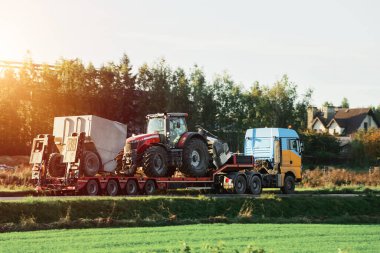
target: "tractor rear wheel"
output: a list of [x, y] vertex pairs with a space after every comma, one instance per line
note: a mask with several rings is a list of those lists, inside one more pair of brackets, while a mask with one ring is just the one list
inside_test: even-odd
[[98, 172], [100, 168], [100, 160], [98, 156], [93, 152], [89, 151], [84, 151], [81, 159], [81, 163], [82, 169], [86, 177], [87, 176], [91, 176], [89, 177], [95, 176]]
[[65, 168], [61, 163], [61, 154], [57, 153], [51, 153], [47, 162], [47, 170], [50, 176], [53, 177], [63, 177], [65, 174]]
[[167, 162], [167, 152], [163, 147], [159, 146], [152, 146], [146, 150], [143, 156], [143, 165], [144, 173], [149, 177], [162, 177], [166, 176], [168, 171]]
[[205, 175], [207, 171], [209, 162], [209, 158], [208, 149], [206, 143], [201, 140], [197, 138], [194, 138], [186, 145], [183, 151], [183, 164], [180, 170], [184, 174], [189, 176], [200, 177]]

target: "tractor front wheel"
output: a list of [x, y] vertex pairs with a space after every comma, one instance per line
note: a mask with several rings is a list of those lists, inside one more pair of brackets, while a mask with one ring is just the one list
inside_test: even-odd
[[82, 169], [85, 175], [90, 177], [95, 176], [98, 172], [100, 168], [101, 165], [99, 157], [94, 152], [90, 151], [84, 151], [81, 159], [81, 163]]
[[159, 146], [152, 146], [146, 150], [143, 156], [143, 165], [144, 173], [149, 177], [162, 177], [166, 176], [168, 171], [167, 160], [167, 152], [163, 147]]
[[65, 169], [66, 169], [61, 163], [61, 154], [57, 153], [51, 153], [47, 162], [47, 170], [50, 176], [53, 177], [63, 177], [65, 174]]

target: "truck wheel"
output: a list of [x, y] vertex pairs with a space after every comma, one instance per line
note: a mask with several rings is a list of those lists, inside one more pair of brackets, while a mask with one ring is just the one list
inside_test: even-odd
[[181, 168], [181, 170], [185, 175], [197, 177], [204, 176], [206, 173], [208, 168], [209, 158], [208, 149], [206, 144], [201, 140], [196, 138], [191, 140], [185, 147], [183, 151], [183, 165]]
[[65, 169], [66, 169], [61, 163], [61, 154], [57, 153], [52, 153], [51, 155], [50, 153], [47, 163], [47, 170], [50, 176], [53, 177], [63, 177], [65, 174]]
[[144, 187], [144, 191], [147, 195], [151, 195], [155, 193], [154, 192], [156, 191], [156, 186], [154, 181], [153, 180], [149, 180], [145, 183]]
[[100, 160], [98, 156], [95, 153], [91, 151], [84, 151], [81, 159], [81, 163], [82, 169], [86, 177], [87, 176], [91, 176], [89, 177], [95, 176], [98, 172], [100, 168]]
[[256, 175], [254, 175], [251, 179], [249, 185], [250, 192], [254, 195], [259, 195], [261, 193], [262, 189], [262, 183], [260, 177]]
[[118, 194], [119, 188], [117, 181], [113, 179], [112, 179], [108, 181], [107, 186], [107, 194], [110, 196], [116, 196]]
[[148, 148], [144, 154], [143, 157], [143, 163], [144, 173], [149, 177], [162, 177], [166, 176], [168, 170], [167, 167], [167, 153], [165, 149], [163, 147], [159, 146], [153, 146], [149, 148]]
[[294, 193], [295, 189], [295, 180], [293, 176], [289, 175], [286, 175], [284, 181], [284, 186], [280, 188], [283, 194], [290, 194]]
[[99, 185], [96, 180], [92, 179], [88, 181], [86, 185], [86, 191], [87, 195], [91, 196], [95, 196], [98, 195], [99, 191]]
[[135, 180], [129, 179], [131, 180], [128, 180], [125, 188], [126, 190], [126, 194], [129, 195], [137, 195], [138, 191], [138, 186]]
[[234, 180], [234, 192], [237, 194], [244, 194], [246, 191], [247, 187], [247, 183], [246, 178], [242, 175], [240, 174], [236, 176]]

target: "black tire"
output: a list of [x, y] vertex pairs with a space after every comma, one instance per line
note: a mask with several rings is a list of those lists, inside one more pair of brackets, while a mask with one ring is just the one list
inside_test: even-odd
[[159, 146], [152, 146], [145, 151], [143, 157], [143, 165], [144, 173], [149, 177], [165, 177], [168, 171], [167, 162], [167, 152], [163, 147]]
[[190, 140], [183, 150], [183, 164], [181, 168], [181, 172], [188, 176], [200, 177], [205, 175], [207, 172], [209, 161], [208, 147], [207, 147], [206, 143], [201, 140], [197, 138], [193, 138], [195, 139]]
[[99, 157], [93, 152], [91, 151], [84, 151], [82, 155], [81, 162], [81, 167], [83, 172], [85, 176], [89, 176], [90, 177], [95, 176], [98, 172], [100, 168], [101, 165]]
[[132, 179], [129, 179], [126, 184], [125, 189], [125, 191], [127, 195], [137, 195], [139, 190], [138, 185], [136, 181]]
[[119, 186], [117, 181], [113, 179], [110, 179], [107, 184], [106, 191], [107, 189], [107, 194], [110, 196], [116, 196], [118, 194], [119, 190]]
[[145, 184], [144, 186], [144, 190], [145, 194], [150, 195], [154, 194], [156, 190], [156, 186], [154, 181], [153, 180], [148, 180]]
[[92, 179], [87, 182], [85, 190], [87, 195], [91, 196], [95, 196], [98, 195], [99, 191], [99, 185], [96, 180]]
[[246, 192], [247, 188], [247, 182], [246, 177], [241, 174], [240, 174], [235, 177], [233, 185], [234, 185], [234, 193], [239, 194], [244, 194]]
[[281, 192], [284, 194], [290, 194], [294, 193], [295, 189], [295, 181], [294, 177], [290, 175], [286, 175], [284, 181], [284, 185], [285, 186], [281, 187]]
[[47, 170], [50, 176], [53, 177], [64, 177], [65, 173], [65, 167], [62, 163], [61, 165], [61, 154], [57, 153], [52, 153], [51, 155], [50, 153], [47, 163]]
[[261, 178], [259, 176], [255, 175], [254, 174], [250, 180], [249, 185], [250, 192], [254, 195], [260, 195], [262, 191], [262, 185]]

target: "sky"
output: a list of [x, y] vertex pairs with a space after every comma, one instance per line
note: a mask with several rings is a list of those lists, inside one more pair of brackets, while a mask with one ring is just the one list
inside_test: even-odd
[[183, 1], [175, 0], [147, 0], [123, 1], [75, 0], [54, 1], [42, 0], [25, 1], [15, 0], [0, 0], [0, 60], [22, 61], [29, 49], [34, 62], [53, 64], [61, 57], [68, 59], [79, 58], [86, 64], [92, 62], [96, 67], [111, 61], [118, 62], [124, 52], [128, 55], [136, 71], [144, 63], [150, 64], [164, 57], [171, 67], [182, 67], [188, 71], [194, 64], [202, 67], [210, 81], [218, 74], [227, 71], [237, 83], [241, 84], [247, 89], [256, 81], [266, 85], [272, 84], [286, 74], [298, 87], [300, 95], [310, 88], [314, 89], [312, 104], [319, 106], [327, 100], [339, 106], [343, 97], [348, 98], [351, 107], [365, 107], [371, 105], [380, 105], [380, 1], [346, 1], [322, 0], [317, 1], [291, 0], [284, 1], [200, 0]]

